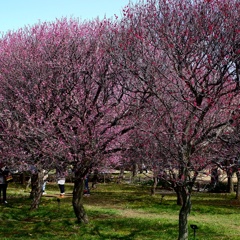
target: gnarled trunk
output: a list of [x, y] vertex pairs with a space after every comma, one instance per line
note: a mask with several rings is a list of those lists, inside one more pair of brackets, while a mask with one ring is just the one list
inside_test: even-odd
[[83, 193], [85, 184], [84, 183], [84, 179], [82, 178], [76, 178], [74, 182], [73, 196], [72, 201], [73, 208], [76, 216], [79, 223], [88, 223], [88, 219], [87, 215], [83, 206]]
[[191, 208], [191, 197], [190, 193], [187, 189], [186, 187], [182, 187], [180, 192], [181, 196], [181, 197], [183, 201], [182, 207], [179, 214], [179, 235], [178, 240], [187, 240], [188, 238], [188, 215], [190, 214]]
[[30, 196], [32, 199], [32, 201], [30, 209], [31, 210], [37, 209], [39, 207], [40, 201], [42, 195], [43, 177], [43, 171], [39, 170], [36, 174], [32, 174], [31, 179], [31, 191]]

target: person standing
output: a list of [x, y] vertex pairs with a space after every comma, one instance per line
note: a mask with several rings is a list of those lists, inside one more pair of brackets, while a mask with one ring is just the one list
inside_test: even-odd
[[9, 172], [6, 167], [4, 167], [1, 163], [0, 168], [1, 166], [0, 171], [0, 197], [1, 199], [1, 195], [3, 192], [3, 197], [2, 202], [3, 204], [7, 204], [7, 188], [8, 186], [7, 177], [9, 174]]
[[90, 196], [89, 181], [89, 174], [87, 174], [84, 179], [84, 185], [85, 183], [84, 192], [85, 197], [86, 196]]
[[48, 172], [45, 170], [43, 170], [44, 175], [43, 180], [42, 192], [44, 192], [41, 194], [45, 195], [46, 193], [45, 189], [46, 191], [46, 187], [48, 176]]
[[63, 198], [65, 194], [65, 187], [66, 175], [66, 171], [65, 171], [61, 168], [57, 168], [56, 171], [57, 182], [59, 187], [60, 193], [60, 198]]

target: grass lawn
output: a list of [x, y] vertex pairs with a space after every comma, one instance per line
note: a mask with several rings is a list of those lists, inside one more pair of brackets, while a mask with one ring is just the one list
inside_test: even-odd
[[[177, 239], [178, 233], [178, 215], [180, 207], [176, 205], [176, 196], [173, 194], [166, 194], [163, 199], [159, 193], [154, 196], [150, 196], [148, 186], [144, 186], [127, 184], [98, 184], [97, 188], [91, 191], [91, 197], [84, 197], [85, 207], [89, 217], [90, 222], [86, 225], [80, 225], [76, 223], [76, 219], [71, 204], [71, 200], [72, 184], [66, 185], [66, 197], [58, 202], [57, 197], [59, 192], [56, 184], [47, 184], [47, 195], [43, 196], [39, 210], [29, 212], [29, 208], [31, 201], [29, 198], [29, 190], [27, 191], [21, 186], [10, 183], [8, 190], [8, 206], [0, 205], [0, 240], [17, 239], [39, 239], [90, 240], [151, 240], [172, 240]], [[192, 197], [193, 208], [189, 218], [189, 224], [196, 224], [199, 228], [196, 233], [196, 239], [207, 240], [240, 240], [240, 204], [234, 200], [234, 195], [226, 194], [218, 194], [194, 193]], [[193, 231], [189, 226], [189, 239], [193, 239]]]

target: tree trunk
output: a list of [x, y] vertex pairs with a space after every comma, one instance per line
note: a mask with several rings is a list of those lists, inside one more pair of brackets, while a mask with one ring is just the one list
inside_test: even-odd
[[92, 188], [96, 188], [96, 186], [98, 182], [98, 170], [96, 169], [95, 168], [92, 180]]
[[219, 183], [219, 178], [218, 169], [215, 165], [211, 170], [211, 182], [210, 186], [211, 184], [211, 189], [214, 190], [215, 190], [216, 187]]
[[232, 176], [232, 173], [228, 173], [227, 176], [228, 174], [227, 179], [228, 177], [227, 189], [228, 193], [233, 193], [234, 192], [234, 188]]
[[187, 240], [188, 238], [188, 215], [190, 214], [191, 208], [191, 196], [189, 192], [186, 187], [181, 187], [181, 191], [180, 193], [182, 197], [183, 202], [182, 207], [179, 214], [179, 235], [178, 240]]
[[74, 182], [73, 196], [72, 201], [73, 208], [76, 216], [79, 223], [88, 223], [88, 218], [83, 206], [83, 193], [85, 184], [84, 183], [84, 179], [82, 178], [76, 178]]
[[137, 163], [133, 163], [132, 170], [132, 175], [133, 179], [137, 176], [138, 172], [138, 168], [139, 170], [138, 165]]
[[120, 171], [117, 181], [118, 184], [122, 182], [124, 175], [124, 168], [121, 168]]
[[158, 178], [157, 177], [153, 177], [153, 185], [151, 191], [151, 195], [155, 195], [156, 191], [156, 189], [158, 182]]
[[36, 174], [32, 174], [31, 179], [31, 190], [30, 197], [32, 198], [32, 202], [31, 205], [30, 210], [38, 209], [40, 202], [41, 197], [42, 195], [43, 177], [43, 171], [39, 170]]
[[179, 206], [183, 206], [183, 199], [181, 191], [182, 191], [182, 187], [178, 186], [175, 186], [174, 189], [177, 195], [177, 205]]
[[237, 177], [237, 183], [236, 194], [236, 198], [239, 202], [240, 200], [240, 171], [239, 171], [236, 173]]

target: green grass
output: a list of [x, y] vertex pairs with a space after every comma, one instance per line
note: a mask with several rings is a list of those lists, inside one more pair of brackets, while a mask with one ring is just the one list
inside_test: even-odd
[[[0, 206], [0, 240], [19, 239], [38, 239], [42, 240], [47, 239], [53, 239], [110, 240], [152, 240], [156, 239], [169, 240], [177, 239], [178, 233], [178, 220], [179, 206], [176, 205], [176, 196], [173, 194], [164, 196], [162, 203], [161, 201], [162, 195], [157, 193], [154, 197], [149, 195], [150, 190], [148, 186], [121, 184], [99, 184], [96, 189], [92, 190], [91, 197], [84, 197], [84, 204], [89, 217], [90, 223], [86, 225], [79, 225], [76, 220], [71, 204], [71, 200], [72, 184], [66, 186], [67, 198], [61, 199], [59, 205], [57, 198], [59, 192], [56, 184], [47, 184], [47, 192], [50, 196], [43, 196], [41, 202], [39, 209], [35, 211], [29, 211], [31, 201], [29, 198], [29, 190], [25, 190], [21, 185], [15, 185], [11, 183], [8, 190], [8, 200], [9, 204]], [[234, 200], [234, 196], [229, 194], [214, 194], [194, 193], [192, 197], [193, 208], [189, 218], [189, 224], [197, 224], [199, 228], [196, 233], [196, 239], [207, 240], [219, 239], [226, 240], [235, 240], [240, 239], [240, 204]], [[193, 231], [189, 227], [189, 239], [193, 239]]]

